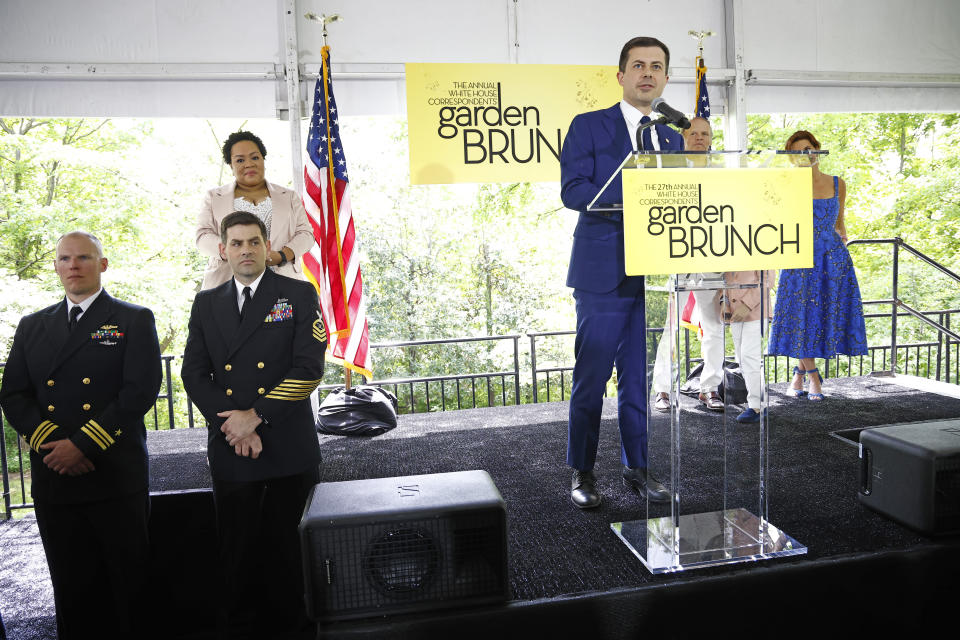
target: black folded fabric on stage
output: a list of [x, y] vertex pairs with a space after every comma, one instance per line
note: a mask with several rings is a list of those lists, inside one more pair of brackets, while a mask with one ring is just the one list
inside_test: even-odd
[[317, 419], [317, 430], [321, 433], [334, 435], [365, 436], [369, 437], [380, 435], [396, 427], [397, 423], [398, 400], [392, 393], [378, 386], [363, 385], [347, 389], [339, 387], [330, 392], [320, 406]]

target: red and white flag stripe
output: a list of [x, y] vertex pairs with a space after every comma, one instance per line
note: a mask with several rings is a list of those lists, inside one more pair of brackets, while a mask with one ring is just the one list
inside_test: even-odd
[[329, 72], [329, 47], [323, 47], [323, 71], [317, 82], [314, 105], [307, 145], [308, 161], [305, 166], [303, 202], [312, 226], [317, 244], [303, 259], [305, 273], [318, 290], [321, 310], [328, 334], [327, 358], [367, 377], [372, 377], [369, 348], [369, 337], [355, 229], [353, 221], [345, 157], [340, 142], [337, 113]]

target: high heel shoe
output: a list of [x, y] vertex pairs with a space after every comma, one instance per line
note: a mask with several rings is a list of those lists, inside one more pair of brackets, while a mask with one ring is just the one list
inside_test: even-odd
[[[812, 401], [821, 401], [825, 398], [823, 393], [816, 393], [810, 392], [808, 395], [808, 399]], [[815, 368], [806, 372], [808, 374], [815, 374], [818, 376], [822, 392], [823, 377], [819, 372], [817, 368]]]
[[797, 374], [801, 376], [801, 389], [796, 389], [792, 387], [788, 387], [788, 391], [793, 397], [799, 398], [807, 395], [808, 392], [804, 389], [802, 387], [805, 383], [805, 374], [810, 372], [802, 370], [795, 366], [792, 373]]

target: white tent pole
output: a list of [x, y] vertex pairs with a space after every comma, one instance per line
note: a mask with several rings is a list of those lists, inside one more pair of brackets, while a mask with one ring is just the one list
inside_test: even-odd
[[747, 149], [747, 134], [745, 100], [745, 73], [743, 57], [743, 0], [724, 0], [726, 57], [726, 66], [734, 68], [734, 78], [727, 88], [727, 117], [725, 121], [724, 137], [726, 149]]
[[303, 149], [300, 126], [301, 114], [299, 58], [297, 31], [296, 0], [280, 0], [280, 7], [282, 14], [284, 59], [285, 65], [285, 80], [287, 107], [287, 117], [290, 135], [292, 169], [293, 173], [294, 189], [299, 194], [303, 194]]

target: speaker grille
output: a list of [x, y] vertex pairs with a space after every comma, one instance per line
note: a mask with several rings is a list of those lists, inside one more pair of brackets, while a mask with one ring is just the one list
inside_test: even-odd
[[473, 601], [496, 601], [505, 599], [506, 569], [502, 512], [490, 511], [456, 514], [448, 514], [444, 517], [389, 523], [326, 527], [309, 531], [313, 576], [324, 576], [314, 593], [313, 616], [328, 619], [359, 616], [390, 611], [415, 610], [445, 602], [452, 604]]
[[364, 556], [364, 571], [372, 586], [385, 595], [395, 597], [408, 597], [425, 588], [435, 576], [440, 562], [440, 551], [433, 538], [419, 530], [411, 529], [399, 529], [390, 531], [371, 542]]

